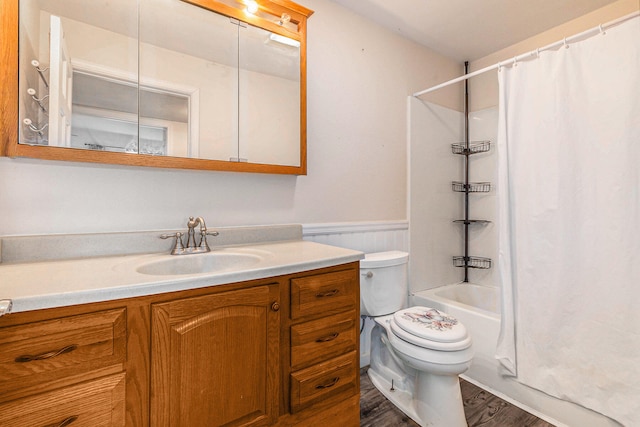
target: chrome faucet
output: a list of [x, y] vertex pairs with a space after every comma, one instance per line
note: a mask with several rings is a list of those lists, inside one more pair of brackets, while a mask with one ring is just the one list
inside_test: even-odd
[[[172, 234], [163, 234], [159, 237], [163, 239], [175, 238], [175, 244], [171, 251], [171, 255], [180, 255], [211, 252], [205, 236], [209, 235], [216, 236], [219, 234], [216, 230], [211, 232], [207, 230], [205, 222], [202, 217], [189, 217], [189, 221], [187, 223], [187, 236], [186, 247], [183, 242], [182, 237], [185, 233], [179, 232]], [[199, 224], [200, 242], [196, 243], [195, 229]]]

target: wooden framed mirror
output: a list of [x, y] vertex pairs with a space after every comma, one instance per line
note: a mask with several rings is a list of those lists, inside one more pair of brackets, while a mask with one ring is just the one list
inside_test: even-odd
[[306, 174], [306, 20], [314, 12], [287, 0], [117, 0], [86, 5], [85, 0], [4, 0], [0, 9], [3, 64], [8, 64], [2, 71], [2, 152], [5, 156], [157, 167], [287, 174]]

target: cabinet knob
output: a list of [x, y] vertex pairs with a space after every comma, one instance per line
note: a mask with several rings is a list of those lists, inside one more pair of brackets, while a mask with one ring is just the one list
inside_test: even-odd
[[271, 309], [276, 312], [279, 311], [280, 307], [279, 303], [277, 301], [272, 304]]

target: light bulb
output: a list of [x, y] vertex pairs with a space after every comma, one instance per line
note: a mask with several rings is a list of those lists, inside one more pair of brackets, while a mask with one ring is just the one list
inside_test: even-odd
[[279, 25], [282, 26], [286, 24], [291, 21], [291, 16], [285, 13], [282, 13], [280, 20], [278, 22]]
[[250, 14], [255, 14], [258, 10], [259, 9], [258, 4], [255, 0], [248, 0], [246, 3], [246, 12]]

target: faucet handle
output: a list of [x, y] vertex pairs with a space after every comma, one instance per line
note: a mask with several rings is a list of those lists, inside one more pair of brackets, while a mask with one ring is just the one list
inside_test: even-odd
[[175, 238], [175, 242], [171, 252], [172, 254], [176, 254], [181, 251], [184, 251], [184, 246], [182, 240], [183, 233], [181, 232], [175, 232], [177, 233], [167, 234], [163, 234], [159, 236], [162, 239]]
[[199, 246], [198, 244], [198, 249], [203, 252], [209, 252], [210, 248], [207, 242], [206, 237], [207, 235], [216, 236], [220, 234], [216, 231], [207, 231], [206, 228], [203, 228], [200, 233], [201, 234], [200, 241]]
[[175, 233], [165, 234], [161, 234], [159, 237], [162, 239], [174, 238], [174, 237], [178, 239], [182, 237], [183, 233], [181, 232], [177, 232]]

